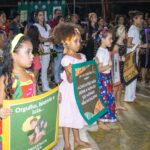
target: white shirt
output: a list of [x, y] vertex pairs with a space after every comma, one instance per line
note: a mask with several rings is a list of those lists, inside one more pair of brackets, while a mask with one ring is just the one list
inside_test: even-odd
[[[51, 28], [47, 23], [46, 26], [47, 30], [45, 30], [45, 28], [41, 25], [37, 23], [33, 24], [38, 28], [39, 32], [42, 37], [47, 38], [49, 37], [49, 34], [51, 30]], [[44, 42], [44, 45], [48, 45], [51, 43], [49, 42]]]
[[[110, 59], [110, 55], [108, 49], [107, 49], [100, 47], [99, 48], [96, 54], [97, 59], [98, 57], [99, 63], [102, 63], [104, 67], [105, 66], [108, 65]], [[106, 73], [106, 74], [110, 73], [111, 69], [112, 68], [110, 68], [105, 71], [101, 73]]]
[[[138, 28], [134, 25], [132, 25], [129, 29], [128, 33], [128, 37], [129, 37], [133, 38], [132, 43], [132, 44], [136, 45], [137, 44], [141, 44], [140, 33], [138, 30]], [[128, 54], [131, 50], [131, 48], [127, 48], [127, 52]], [[137, 55], [138, 55], [139, 49], [138, 47], [136, 50], [137, 51]]]

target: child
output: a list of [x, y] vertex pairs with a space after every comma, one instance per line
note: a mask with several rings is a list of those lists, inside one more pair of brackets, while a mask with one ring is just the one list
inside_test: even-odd
[[72, 64], [74, 64], [83, 62], [87, 61], [84, 55], [80, 53], [76, 53], [80, 50], [81, 42], [81, 36], [78, 27], [75, 25], [71, 24], [67, 23], [69, 24], [61, 24], [56, 27], [54, 31], [54, 36], [57, 41], [63, 43], [65, 56], [62, 59], [61, 63], [64, 68], [64, 70], [62, 74], [61, 75], [61, 79], [63, 80], [59, 87], [59, 91], [61, 94], [61, 98], [59, 106], [60, 114], [60, 118], [59, 123], [60, 121], [60, 127], [62, 127], [63, 134], [64, 140], [64, 150], [71, 150], [71, 148], [69, 140], [70, 129], [73, 129], [74, 141], [74, 146], [75, 148], [79, 146], [81, 146], [85, 148], [89, 147], [89, 144], [81, 140], [79, 134], [79, 129], [83, 127], [84, 125], [84, 121], [79, 111], [76, 103], [72, 80], [72, 68], [71, 70]]
[[[0, 118], [3, 118], [1, 119], [8, 117], [10, 114], [11, 110], [7, 108], [3, 108], [3, 100], [8, 99], [13, 100], [11, 99], [15, 100], [28, 97], [34, 96], [36, 93], [34, 78], [33, 74], [27, 71], [26, 68], [27, 68], [31, 67], [33, 59], [32, 50], [33, 48], [30, 39], [22, 34], [17, 34], [14, 38], [7, 43], [6, 48], [4, 48], [3, 57], [3, 64], [2, 73], [0, 77], [0, 86], [1, 84], [0, 91], [0, 107], [1, 105], [0, 112]], [[2, 128], [0, 125], [0, 129]], [[0, 144], [0, 148], [1, 150], [1, 146]]]
[[[136, 51], [136, 62], [138, 66], [138, 60], [139, 52], [140, 48], [148, 48], [148, 44], [141, 44], [141, 39], [140, 32], [143, 20], [143, 13], [139, 11], [131, 11], [130, 14], [131, 20], [132, 18], [133, 24], [129, 29], [128, 34], [127, 44], [128, 50], [127, 48], [127, 53], [130, 53], [133, 46], [138, 44], [138, 45], [135, 51]], [[136, 96], [136, 89], [137, 79], [133, 80], [130, 84], [125, 87], [125, 94], [124, 101], [129, 102], [133, 102], [135, 100]]]
[[115, 35], [116, 39], [114, 40], [113, 53], [119, 53], [120, 59], [120, 79], [121, 83], [117, 85], [114, 86], [113, 89], [116, 102], [116, 108], [119, 109], [123, 110], [127, 110], [126, 108], [122, 106], [120, 101], [121, 97], [122, 90], [124, 81], [123, 76], [123, 70], [125, 58], [124, 55], [125, 57], [126, 51], [125, 40], [127, 37], [127, 35], [126, 30], [124, 25], [120, 25], [116, 28]]
[[108, 109], [108, 113], [103, 116], [98, 122], [98, 127], [103, 129], [105, 130], [109, 130], [109, 128], [102, 122], [115, 122], [116, 120], [116, 113], [115, 98], [114, 100], [112, 85], [111, 81], [111, 77], [110, 70], [111, 72], [112, 63], [111, 58], [109, 52], [107, 48], [111, 47], [112, 41], [112, 35], [107, 29], [100, 31], [101, 37], [101, 45], [98, 50], [96, 55], [96, 59], [98, 63], [99, 75], [99, 82], [100, 94], [102, 95], [104, 104], [105, 104]]
[[8, 41], [7, 46], [4, 50], [3, 59], [3, 63], [2, 74], [0, 78], [0, 86], [1, 84], [0, 91], [0, 106], [1, 104], [0, 112], [0, 116], [1, 118], [5, 118], [10, 115], [10, 110], [2, 107], [3, 103], [3, 100], [7, 99], [12, 100], [29, 97], [36, 95], [36, 92], [34, 78], [33, 74], [27, 71], [26, 68], [27, 68], [31, 67], [33, 59], [32, 50], [33, 48], [30, 39], [22, 34], [17, 34], [12, 40]]

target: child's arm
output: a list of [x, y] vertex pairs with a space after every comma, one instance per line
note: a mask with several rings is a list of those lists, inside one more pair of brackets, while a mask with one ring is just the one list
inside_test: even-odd
[[[136, 44], [132, 44], [133, 38], [132, 37], [128, 37], [127, 42], [127, 47], [129, 48], [133, 48], [135, 45]], [[146, 42], [145, 44], [140, 44], [136, 47], [139, 48], [143, 48], [144, 49], [149, 48], [149, 46]]]
[[81, 74], [85, 71], [87, 71], [85, 70], [89, 67], [85, 67], [77, 69], [76, 74], [76, 76], [79, 76]]
[[9, 116], [11, 111], [9, 110], [11, 109], [1, 107], [3, 106], [3, 101], [6, 97], [5, 90], [5, 83], [4, 85], [5, 78], [6, 77], [2, 76], [0, 78], [0, 86], [1, 84], [0, 91], [0, 118], [5, 118]]
[[72, 83], [72, 68], [71, 64], [68, 66], [64, 67], [67, 77], [68, 82], [71, 83]]
[[[72, 83], [72, 65], [70, 64], [69, 66], [65, 67], [64, 67], [66, 72], [67, 78], [69, 83]], [[88, 67], [84, 67], [79, 69], [76, 71], [76, 76], [78, 76], [84, 72], [87, 68]]]
[[112, 64], [111, 57], [108, 64], [109, 65], [103, 66], [103, 63], [100, 63], [97, 57], [95, 57], [95, 59], [98, 64], [98, 69], [100, 73], [101, 71], [101, 73], [109, 69], [110, 67], [111, 69]]

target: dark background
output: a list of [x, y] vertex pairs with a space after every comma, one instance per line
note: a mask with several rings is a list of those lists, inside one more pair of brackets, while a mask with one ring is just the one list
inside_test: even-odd
[[[150, 13], [150, 0], [106, 0], [108, 1], [109, 15], [111, 17], [113, 17], [115, 13], [116, 14], [125, 14], [127, 15], [129, 10], [139, 10], [145, 13], [147, 12]], [[81, 17], [79, 18], [83, 19], [86, 17], [89, 12], [96, 12], [98, 16], [102, 16], [102, 9], [101, 0], [76, 0], [76, 13]], [[0, 10], [4, 10], [6, 13], [8, 17], [12, 11], [16, 10], [17, 6], [17, 3], [22, 0], [0, 0]], [[71, 14], [73, 13], [73, 0], [66, 0], [67, 4], [67, 10], [65, 10]], [[31, 0], [34, 1], [39, 1], [37, 0]], [[30, 0], [25, 0], [28, 1], [32, 1]], [[41, 0], [43, 1], [45, 0]], [[51, 1], [53, 0], [49, 0]]]

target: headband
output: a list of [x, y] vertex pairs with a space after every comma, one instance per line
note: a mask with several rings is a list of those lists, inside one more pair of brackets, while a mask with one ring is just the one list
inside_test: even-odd
[[24, 34], [20, 33], [18, 34], [14, 37], [14, 38], [11, 43], [11, 48], [10, 52], [13, 53], [14, 51], [14, 49], [18, 43], [22, 36], [23, 38]]

